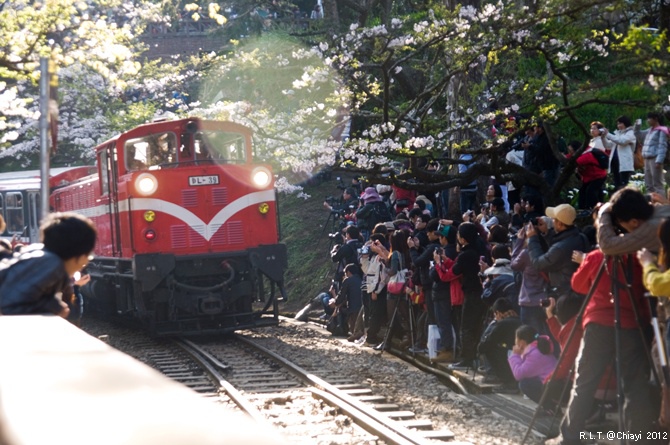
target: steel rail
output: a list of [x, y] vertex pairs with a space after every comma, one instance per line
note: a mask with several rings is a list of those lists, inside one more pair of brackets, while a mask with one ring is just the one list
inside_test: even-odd
[[267, 420], [254, 405], [249, 402], [246, 397], [223, 377], [216, 368], [223, 369], [228, 369], [229, 367], [223, 364], [199, 346], [187, 340], [179, 339], [174, 341], [197, 362], [210, 376], [237, 406], [257, 422], [261, 424], [268, 424]]

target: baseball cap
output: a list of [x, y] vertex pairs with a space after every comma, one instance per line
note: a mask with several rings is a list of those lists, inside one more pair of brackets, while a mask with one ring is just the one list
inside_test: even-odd
[[566, 225], [573, 225], [574, 221], [576, 218], [576, 210], [569, 204], [561, 204], [555, 207], [547, 207], [545, 211], [546, 216], [557, 220], [561, 222]]

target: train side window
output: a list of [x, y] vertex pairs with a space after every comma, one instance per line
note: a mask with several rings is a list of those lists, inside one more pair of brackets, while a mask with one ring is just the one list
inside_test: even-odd
[[29, 211], [30, 225], [32, 227], [36, 227], [37, 223], [35, 218], [36, 216], [35, 211], [36, 207], [35, 194], [30, 194], [29, 197], [29, 207], [30, 213]]
[[9, 233], [23, 233], [25, 225], [24, 224], [23, 195], [19, 192], [8, 192], [6, 195], [6, 199], [5, 203], [6, 207], [6, 217], [7, 228]]
[[[0, 194], [0, 217], [1, 217], [6, 221], [5, 209], [4, 200], [4, 195]], [[0, 234], [5, 232], [3, 231], [4, 232], [0, 232]]]
[[35, 201], [35, 205], [34, 209], [31, 210], [32, 215], [34, 215], [36, 224], [33, 226], [39, 229], [39, 225], [42, 219], [41, 195], [40, 193], [35, 193], [34, 197]]
[[101, 194], [106, 196], [109, 192], [109, 173], [108, 154], [106, 150], [100, 152], [99, 164], [100, 170], [99, 170], [101, 189]]

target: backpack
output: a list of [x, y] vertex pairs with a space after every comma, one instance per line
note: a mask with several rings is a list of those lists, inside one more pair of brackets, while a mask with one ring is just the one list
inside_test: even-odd
[[365, 277], [366, 288], [368, 293], [380, 293], [384, 288], [388, 282], [390, 277], [389, 276], [386, 267], [383, 263], [378, 255], [374, 255], [369, 261]]
[[609, 167], [609, 156], [603, 151], [595, 148], [590, 151], [598, 163], [599, 168], [607, 170]]
[[369, 217], [367, 218], [370, 229], [373, 229], [375, 225], [379, 223], [383, 223], [389, 221], [393, 221], [393, 218], [387, 206], [382, 202], [374, 202]]

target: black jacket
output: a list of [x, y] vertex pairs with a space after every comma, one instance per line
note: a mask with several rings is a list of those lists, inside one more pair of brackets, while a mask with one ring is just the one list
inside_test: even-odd
[[339, 247], [339, 248], [335, 247], [331, 253], [331, 260], [338, 264], [335, 276], [335, 281], [341, 282], [344, 276], [343, 272], [346, 265], [351, 263], [359, 265], [357, 249], [361, 246], [359, 240], [349, 240]]
[[361, 207], [356, 211], [357, 225], [359, 228], [367, 230], [372, 230], [376, 224], [381, 222], [392, 221], [393, 219], [389, 210], [385, 203], [378, 201], [368, 203]]
[[63, 261], [56, 255], [43, 249], [42, 244], [34, 244], [10, 259], [0, 261], [0, 312], [5, 315], [16, 315], [60, 313], [63, 308], [55, 295], [60, 292], [66, 297], [70, 297], [73, 293], [72, 283], [65, 270]]
[[571, 292], [571, 277], [578, 267], [578, 264], [572, 261], [572, 252], [575, 250], [586, 252], [590, 251], [590, 245], [585, 235], [584, 236], [576, 226], [571, 227], [553, 236], [551, 244], [547, 252], [544, 253], [539, 235], [531, 237], [528, 242], [528, 251], [531, 263], [536, 269], [542, 272], [546, 272], [549, 276], [551, 286], [556, 288], [559, 296]]
[[472, 298], [481, 302], [482, 286], [479, 276], [480, 269], [479, 264], [480, 253], [474, 245], [468, 243], [461, 251], [457, 257], [452, 270], [455, 275], [462, 275], [461, 282], [464, 295], [465, 298]]
[[515, 333], [517, 328], [521, 326], [520, 318], [516, 317], [509, 317], [499, 320], [494, 320], [489, 324], [482, 335], [478, 348], [480, 353], [484, 353], [491, 351], [495, 348], [503, 348], [509, 350], [511, 350], [515, 343]]
[[[450, 289], [451, 291], [451, 283], [442, 281], [439, 276], [434, 266], [430, 270], [430, 277], [432, 281], [432, 297], [434, 301], [451, 299]], [[456, 258], [458, 254], [455, 245], [447, 244], [444, 248], [445, 255], [452, 260]], [[433, 258], [431, 254], [431, 261]], [[437, 247], [442, 247], [438, 245]]]

